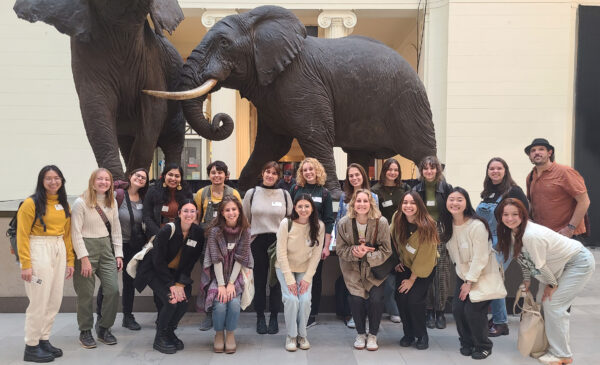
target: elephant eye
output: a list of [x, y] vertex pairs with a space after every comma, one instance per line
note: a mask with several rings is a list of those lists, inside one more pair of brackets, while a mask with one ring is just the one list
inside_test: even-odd
[[231, 43], [228, 39], [222, 38], [220, 41], [220, 46], [226, 48], [224, 47], [229, 47]]

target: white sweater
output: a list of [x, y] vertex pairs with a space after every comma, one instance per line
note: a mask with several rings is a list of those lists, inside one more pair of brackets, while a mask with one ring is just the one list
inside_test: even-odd
[[282, 189], [277, 188], [271, 189], [266, 189], [259, 186], [250, 190], [244, 195], [243, 206], [244, 214], [248, 220], [251, 226], [251, 235], [253, 236], [264, 233], [274, 233], [278, 232], [281, 220], [292, 213], [293, 205], [291, 198], [288, 192]]
[[453, 225], [453, 234], [446, 246], [451, 259], [455, 264], [456, 274], [464, 281], [477, 282], [483, 270], [486, 266], [489, 260], [489, 255], [492, 249], [488, 231], [480, 220], [472, 218], [460, 226]]
[[[77, 198], [72, 207], [71, 220], [71, 234], [74, 249], [78, 259], [80, 259], [89, 255], [84, 242], [83, 238], [98, 238], [110, 236], [101, 217], [94, 207], [91, 208], [86, 205], [84, 199], [80, 197]], [[105, 206], [105, 193], [97, 196], [97, 202], [104, 212], [111, 225], [111, 229], [112, 241], [114, 248], [115, 257], [123, 257], [122, 242], [122, 238], [117, 206], [116, 199], [111, 209]]]

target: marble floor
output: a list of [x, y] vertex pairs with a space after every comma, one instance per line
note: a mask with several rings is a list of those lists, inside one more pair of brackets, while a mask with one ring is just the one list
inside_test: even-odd
[[[380, 349], [375, 352], [353, 350], [352, 345], [356, 332], [348, 328], [331, 314], [319, 315], [318, 324], [308, 330], [308, 337], [312, 345], [311, 350], [289, 353], [284, 350], [285, 328], [282, 315], [280, 315], [280, 333], [276, 335], [258, 335], [255, 331], [255, 317], [253, 313], [242, 313], [240, 320], [240, 327], [236, 332], [238, 351], [234, 355], [216, 354], [211, 351], [213, 332], [199, 332], [200, 315], [191, 312], [185, 316], [177, 332], [185, 344], [185, 349], [173, 355], [164, 355], [152, 349], [155, 313], [139, 313], [135, 315], [143, 328], [138, 333], [120, 327], [121, 313], [112, 332], [120, 343], [111, 347], [98, 342], [97, 349], [85, 350], [79, 346], [75, 314], [62, 312], [57, 317], [53, 330], [52, 343], [64, 350], [64, 356], [53, 363], [81, 365], [110, 364], [116, 365], [127, 364], [234, 364], [255, 365], [284, 364], [288, 365], [303, 364], [352, 365], [356, 364], [431, 365], [443, 364], [465, 365], [470, 363], [495, 364], [539, 364], [535, 359], [521, 357], [516, 347], [518, 317], [510, 316], [510, 335], [492, 339], [494, 343], [493, 354], [482, 362], [460, 355], [456, 329], [452, 317], [448, 316], [448, 327], [443, 330], [430, 330], [430, 348], [422, 352], [413, 348], [402, 348], [397, 344], [402, 335], [402, 324], [394, 324], [384, 317], [378, 337]], [[600, 274], [597, 270], [584, 292], [577, 299], [572, 309], [571, 322], [571, 344], [576, 365], [600, 365], [600, 309]], [[0, 314], [0, 365], [21, 364], [23, 355], [23, 334], [24, 314]], [[600, 250], [594, 250], [596, 261], [600, 264]]]

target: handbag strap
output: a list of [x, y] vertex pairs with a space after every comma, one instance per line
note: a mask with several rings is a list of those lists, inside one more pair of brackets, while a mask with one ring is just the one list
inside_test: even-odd
[[125, 190], [124, 193], [125, 198], [129, 214], [130, 222], [130, 235], [132, 239], [134, 236], [134, 232], [135, 220], [133, 212], [131, 200], [127, 190]]
[[[357, 223], [355, 218], [352, 218], [352, 223], [353, 237], [355, 242], [359, 242], [359, 238], [358, 231]], [[379, 220], [377, 218], [376, 223], [373, 244], [377, 244], [376, 239], [377, 239], [378, 231], [378, 224]], [[365, 229], [365, 241], [367, 238], [367, 233]]]
[[104, 223], [108, 231], [109, 238], [110, 238], [112, 242], [112, 233], [111, 235], [112, 230], [111, 229], [111, 225], [103, 210], [100, 208], [98, 204], [96, 204], [95, 207], [96, 210], [100, 216]]

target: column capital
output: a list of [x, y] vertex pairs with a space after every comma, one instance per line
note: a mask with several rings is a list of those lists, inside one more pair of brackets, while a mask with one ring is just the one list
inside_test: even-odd
[[212, 27], [220, 20], [227, 16], [237, 14], [237, 11], [228, 9], [224, 9], [220, 10], [208, 10], [203, 13], [201, 19], [202, 25], [208, 29]]
[[357, 23], [357, 17], [355, 13], [351, 11], [345, 11], [323, 11], [319, 14], [318, 19], [318, 25], [322, 28], [326, 29], [330, 27], [334, 19], [340, 19], [345, 28], [351, 31], [355, 27]]

